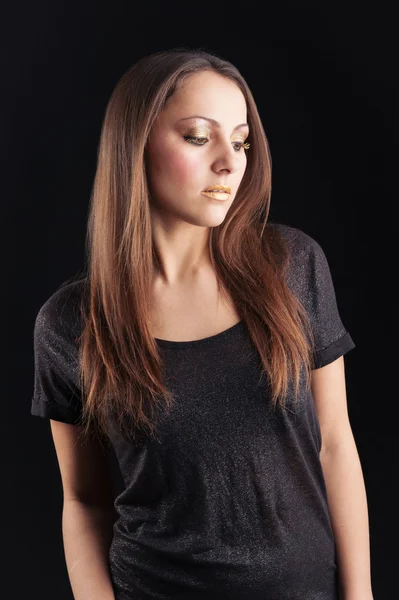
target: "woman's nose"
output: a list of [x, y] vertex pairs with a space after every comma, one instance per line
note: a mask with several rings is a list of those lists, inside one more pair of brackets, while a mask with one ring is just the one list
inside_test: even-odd
[[238, 153], [234, 149], [233, 145], [230, 141], [220, 145], [217, 153], [217, 157], [215, 161], [214, 166], [217, 170], [226, 169], [233, 173], [237, 171], [239, 163]]

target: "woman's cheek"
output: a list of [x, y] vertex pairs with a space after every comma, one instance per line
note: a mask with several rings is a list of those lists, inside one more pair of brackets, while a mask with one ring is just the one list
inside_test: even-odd
[[183, 186], [186, 183], [193, 183], [195, 177], [197, 177], [203, 167], [203, 161], [197, 156], [191, 154], [183, 154], [179, 153], [172, 156], [171, 168], [176, 177]]

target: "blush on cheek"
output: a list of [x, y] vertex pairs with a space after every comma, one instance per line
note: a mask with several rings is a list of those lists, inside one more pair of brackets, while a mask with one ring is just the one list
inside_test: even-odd
[[203, 161], [197, 156], [187, 156], [187, 154], [176, 153], [171, 156], [168, 162], [174, 178], [179, 179], [182, 185], [186, 183], [193, 183], [203, 167]]

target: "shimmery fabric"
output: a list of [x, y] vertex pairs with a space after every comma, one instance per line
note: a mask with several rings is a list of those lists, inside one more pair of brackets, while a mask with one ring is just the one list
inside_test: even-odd
[[[286, 409], [275, 412], [269, 407], [267, 382], [260, 380], [261, 362], [244, 324], [240, 322], [216, 336], [189, 342], [157, 341], [167, 366], [167, 386], [176, 394], [176, 403], [159, 428], [159, 441], [128, 442], [113, 427], [112, 442], [126, 487], [114, 501], [118, 514], [109, 559], [116, 600], [178, 599], [251, 600], [337, 600], [336, 561], [333, 535], [328, 511], [326, 491], [320, 460], [321, 433], [311, 393], [302, 384], [300, 404], [294, 406], [290, 395]], [[73, 424], [78, 422], [81, 404], [77, 383], [78, 361], [74, 338], [79, 332], [79, 321], [76, 309], [81, 288], [78, 281], [56, 291], [44, 304], [37, 315], [34, 332], [35, 376], [31, 414]], [[316, 341], [316, 364], [319, 369], [355, 347], [340, 318], [327, 259], [318, 243], [299, 229], [275, 223], [287, 237], [292, 252], [288, 283], [308, 310]]]

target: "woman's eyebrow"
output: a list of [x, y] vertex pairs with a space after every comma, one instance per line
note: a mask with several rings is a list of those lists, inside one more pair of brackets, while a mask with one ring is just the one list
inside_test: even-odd
[[[182, 120], [186, 120], [196, 118], [206, 120], [212, 123], [218, 127], [220, 127], [221, 126], [219, 122], [213, 119], [198, 115], [194, 115], [192, 116], [180, 119], [180, 121]], [[250, 126], [246, 123], [242, 123], [234, 127], [233, 131], [237, 130], [237, 129]]]

